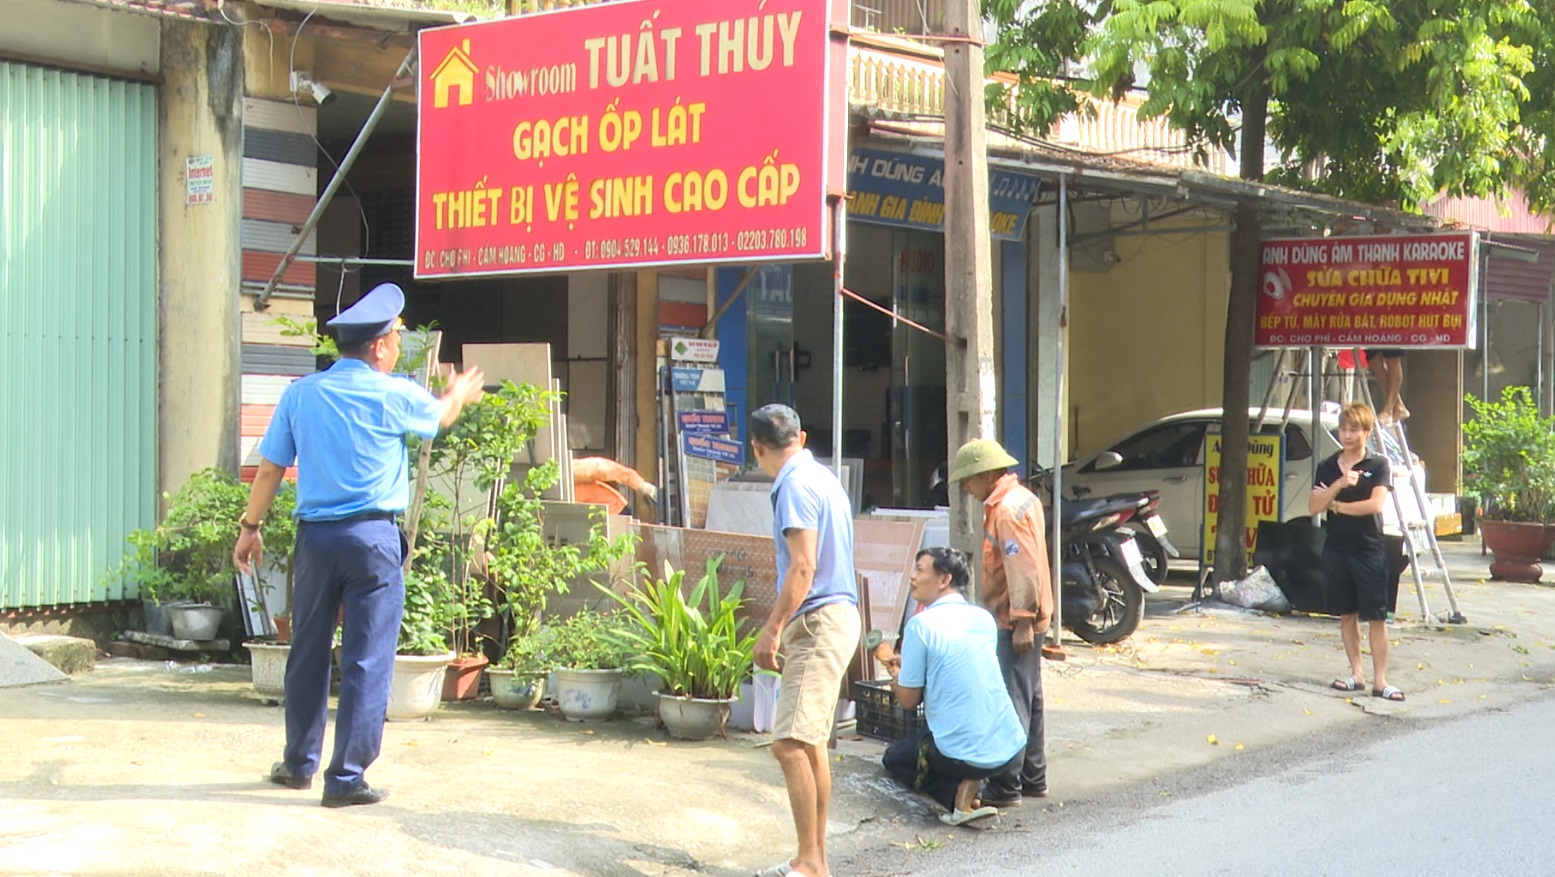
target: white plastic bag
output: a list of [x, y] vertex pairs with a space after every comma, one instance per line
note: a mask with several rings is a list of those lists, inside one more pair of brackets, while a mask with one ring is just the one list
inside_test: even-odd
[[1264, 566], [1258, 566], [1251, 571], [1246, 578], [1232, 582], [1225, 582], [1220, 585], [1219, 598], [1225, 602], [1242, 607], [1277, 614], [1283, 614], [1289, 612], [1291, 608], [1289, 602], [1268, 571]]

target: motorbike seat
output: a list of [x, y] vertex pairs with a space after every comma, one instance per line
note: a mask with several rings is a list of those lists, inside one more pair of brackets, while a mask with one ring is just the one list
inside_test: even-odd
[[1121, 499], [1101, 498], [1065, 501], [1061, 507], [1061, 526], [1068, 528], [1085, 521], [1124, 511], [1131, 511], [1137, 507], [1137, 497]]

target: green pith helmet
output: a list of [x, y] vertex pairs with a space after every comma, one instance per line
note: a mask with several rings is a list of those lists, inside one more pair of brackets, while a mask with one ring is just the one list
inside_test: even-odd
[[955, 456], [949, 479], [950, 483], [958, 483], [973, 475], [996, 470], [1002, 471], [1018, 464], [1017, 460], [1004, 449], [995, 439], [974, 439], [961, 446]]

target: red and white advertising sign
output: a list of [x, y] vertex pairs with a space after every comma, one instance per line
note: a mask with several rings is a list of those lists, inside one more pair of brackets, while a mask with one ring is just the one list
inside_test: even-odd
[[1475, 343], [1475, 305], [1479, 281], [1477, 236], [1469, 232], [1425, 235], [1269, 240], [1262, 244], [1255, 344], [1261, 347], [1301, 347], [1472, 348]]
[[701, 263], [822, 258], [831, 250], [827, 196], [844, 190], [846, 39], [831, 33], [832, 0], [634, 0], [419, 32], [416, 278], [429, 278]]

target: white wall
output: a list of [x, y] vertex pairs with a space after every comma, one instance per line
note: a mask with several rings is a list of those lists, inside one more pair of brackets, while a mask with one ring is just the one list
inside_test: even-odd
[[120, 72], [128, 74], [154, 74], [160, 71], [160, 21], [156, 16], [113, 11], [80, 3], [55, 0], [7, 0], [4, 7], [5, 26], [0, 28], [0, 53], [24, 60], [51, 61], [63, 66], [75, 65], [98, 72]]

